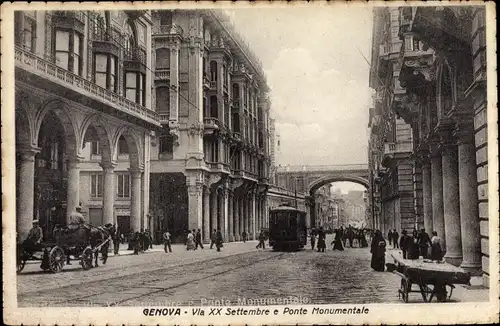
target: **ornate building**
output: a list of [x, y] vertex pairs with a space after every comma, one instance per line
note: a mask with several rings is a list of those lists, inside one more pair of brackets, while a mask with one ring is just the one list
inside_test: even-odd
[[[445, 259], [452, 264], [459, 265], [470, 272], [483, 275], [484, 283], [488, 284], [489, 273], [488, 232], [488, 201], [486, 99], [486, 63], [485, 6], [377, 8], [375, 12], [373, 61], [372, 77], [387, 82], [392, 78], [393, 82], [385, 84], [384, 102], [389, 103], [390, 112], [373, 110], [370, 121], [372, 136], [370, 146], [372, 150], [387, 131], [387, 124], [394, 114], [411, 127], [412, 142], [410, 159], [414, 162], [414, 193], [415, 199], [422, 197], [421, 214], [418, 209], [421, 205], [414, 205], [416, 216], [423, 216], [422, 222], [427, 231], [435, 230], [444, 241], [446, 252]], [[380, 35], [388, 22], [401, 41], [386, 43]], [[389, 50], [390, 67], [380, 68], [379, 62], [384, 62], [385, 45], [390, 48], [401, 43], [401, 50]], [[387, 179], [390, 183], [391, 175], [379, 175], [373, 186], [376, 194], [383, 190], [382, 183]], [[374, 174], [379, 173], [377, 155], [371, 155], [371, 166]], [[386, 222], [380, 214], [376, 220], [378, 227], [382, 227]]]
[[[146, 11], [121, 11], [103, 12], [81, 11], [16, 11], [15, 16], [15, 123], [16, 135], [17, 233], [23, 239], [31, 227], [33, 219], [39, 219], [45, 238], [50, 237], [54, 224], [66, 224], [68, 215], [80, 205], [94, 224], [121, 222], [135, 230], [147, 227], [148, 200], [149, 160], [148, 148], [151, 130], [160, 126], [158, 113], [151, 109], [151, 75], [149, 70], [151, 39], [150, 14]], [[123, 205], [123, 212], [119, 212], [119, 205]]]
[[202, 229], [204, 241], [208, 241], [214, 229], [220, 229], [226, 241], [239, 240], [243, 231], [255, 238], [267, 217], [266, 193], [269, 187], [270, 159], [270, 114], [271, 104], [267, 94], [269, 90], [260, 62], [234, 29], [229, 20], [222, 12], [214, 10], [164, 10], [152, 12], [152, 58], [151, 65], [154, 72], [152, 79], [152, 106], [160, 117], [162, 128], [152, 140], [150, 156], [151, 162], [150, 201], [151, 227], [158, 231], [169, 229], [176, 241], [183, 240], [187, 229]]

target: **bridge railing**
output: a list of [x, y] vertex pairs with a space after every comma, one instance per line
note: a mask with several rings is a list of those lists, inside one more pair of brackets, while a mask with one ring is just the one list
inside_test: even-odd
[[337, 171], [360, 170], [368, 170], [368, 164], [346, 164], [342, 165], [278, 165], [276, 168], [276, 172], [308, 172], [329, 171]]

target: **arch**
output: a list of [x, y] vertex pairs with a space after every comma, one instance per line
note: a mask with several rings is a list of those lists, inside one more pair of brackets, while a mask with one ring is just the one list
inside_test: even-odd
[[129, 126], [124, 126], [119, 128], [113, 138], [112, 144], [113, 152], [117, 154], [117, 149], [119, 140], [122, 135], [124, 137], [128, 147], [129, 152], [130, 168], [133, 169], [138, 169], [142, 168], [143, 164], [142, 159], [142, 143], [139, 137]]
[[41, 105], [39, 110], [36, 115], [35, 120], [34, 139], [34, 143], [37, 144], [41, 126], [48, 112], [53, 112], [60, 121], [63, 127], [66, 140], [66, 154], [70, 155], [79, 156], [81, 147], [77, 146], [79, 137], [78, 130], [76, 123], [73, 119], [73, 115], [71, 115], [67, 106], [61, 99], [56, 99], [47, 101]]
[[36, 145], [34, 137], [35, 124], [30, 110], [31, 106], [25, 94], [21, 93], [17, 93], [16, 96], [15, 123], [15, 138], [16, 146], [32, 146]]
[[124, 47], [127, 52], [129, 52], [136, 48], [138, 43], [136, 42], [138, 41], [137, 34], [137, 29], [135, 24], [133, 20], [129, 18], [125, 20], [124, 31]]
[[95, 114], [87, 117], [84, 121], [81, 128], [80, 132], [81, 136], [81, 140], [79, 144], [79, 150], [82, 149], [85, 144], [85, 137], [90, 128], [93, 128], [96, 132], [98, 136], [99, 140], [99, 145], [102, 150], [101, 154], [103, 162], [111, 162], [114, 156], [114, 148], [115, 147], [111, 146], [112, 141], [110, 137], [110, 132], [106, 129], [106, 124], [102, 122], [100, 114]]
[[314, 180], [313, 182], [309, 184], [308, 189], [310, 195], [313, 195], [316, 191], [317, 190], [324, 185], [335, 182], [351, 182], [356, 183], [362, 185], [368, 189], [369, 187], [369, 182], [367, 178], [356, 176], [327, 176]]

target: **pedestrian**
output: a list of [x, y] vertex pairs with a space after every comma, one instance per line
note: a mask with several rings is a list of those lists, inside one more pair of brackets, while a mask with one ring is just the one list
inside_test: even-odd
[[313, 232], [311, 232], [310, 239], [311, 245], [311, 249], [314, 250], [315, 248], [316, 238], [316, 234]]
[[403, 229], [402, 234], [402, 235], [399, 242], [399, 246], [402, 251], [403, 255], [403, 259], [407, 259], [408, 255], [408, 252], [411, 245], [412, 240], [410, 236], [407, 235], [407, 231]]
[[186, 248], [189, 252], [189, 250], [195, 250], [194, 236], [193, 234], [189, 229], [188, 231], [186, 244]]
[[399, 249], [399, 244], [398, 239], [399, 241], [399, 235], [395, 228], [394, 230], [393, 233], [393, 248], [395, 249]]
[[246, 243], [247, 239], [247, 233], [248, 232], [244, 231], [242, 233], [242, 238], [244, 243]]
[[146, 242], [145, 238], [144, 229], [142, 228], [141, 227], [140, 232], [139, 244], [140, 246], [140, 251], [143, 252], [145, 251], [145, 244]]
[[372, 240], [370, 253], [372, 254], [371, 262], [371, 266], [375, 271], [379, 271], [381, 272], [385, 270], [385, 260], [386, 242], [380, 230], [376, 230], [375, 234]]
[[350, 248], [353, 248], [354, 232], [353, 227], [350, 225], [349, 224], [347, 232]]
[[335, 229], [335, 232], [334, 239], [331, 244], [333, 244], [333, 250], [336, 250], [343, 251], [344, 249], [342, 242], [342, 239], [341, 232], [339, 229]]
[[441, 239], [438, 235], [436, 231], [433, 231], [432, 234], [433, 235], [431, 239], [431, 256], [430, 258], [434, 261], [442, 261], [443, 256], [442, 252], [441, 243]]
[[216, 239], [217, 231], [218, 230], [214, 229], [212, 234], [211, 235], [210, 240], [211, 238], [211, 242], [210, 249], [212, 249], [214, 244], [216, 244]]
[[150, 249], [153, 249], [153, 240], [152, 233], [148, 228], [148, 235], [150, 247]]
[[139, 231], [137, 231], [134, 236], [133, 243], [134, 247], [134, 255], [138, 255], [140, 250], [141, 250], [142, 235], [141, 234]]
[[428, 252], [429, 246], [433, 245], [432, 244], [429, 236], [426, 232], [425, 229], [421, 229], [421, 233], [420, 231], [418, 242], [420, 251], [420, 255], [425, 259], [427, 259], [429, 255]]
[[[164, 233], [163, 232], [164, 249], [165, 253], [167, 253], [169, 252], [172, 253], [171, 242], [171, 235], [166, 229]], [[167, 250], [168, 248], [168, 251]]]
[[389, 242], [389, 245], [392, 245], [393, 235], [392, 229], [390, 229], [388, 233], [388, 237], [387, 238]]
[[113, 239], [114, 255], [119, 255], [119, 250], [121, 239], [120, 232], [118, 231], [116, 231], [113, 236]]
[[193, 229], [192, 232], [194, 239], [193, 239], [195, 247], [194, 250], [197, 250], [199, 245], [198, 246], [198, 241], [196, 235], [196, 229]]
[[202, 241], [202, 238], [201, 229], [198, 229], [198, 230], [195, 237], [196, 244], [198, 247], [199, 245], [201, 249], [204, 249]]
[[326, 247], [325, 238], [326, 237], [325, 232], [324, 232], [322, 227], [320, 227], [318, 233], [318, 252], [325, 252]]
[[408, 249], [407, 258], [410, 259], [414, 260], [419, 258], [419, 238], [418, 234], [416, 230], [414, 230], [412, 234], [412, 235], [408, 241], [409, 242], [408, 247]]
[[220, 230], [217, 230], [216, 235], [216, 242], [215, 244], [218, 252], [219, 252], [221, 247], [223, 247], [223, 241], [222, 234]]
[[261, 230], [259, 236], [259, 242], [257, 246], [255, 247], [258, 249], [260, 248], [265, 249], [265, 240], [266, 238], [263, 230]]

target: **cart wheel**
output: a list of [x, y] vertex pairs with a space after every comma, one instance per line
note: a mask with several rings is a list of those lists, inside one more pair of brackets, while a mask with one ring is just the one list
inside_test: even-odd
[[17, 257], [17, 269], [16, 273], [18, 274], [24, 269], [26, 262], [25, 258], [24, 260], [24, 255], [22, 255]]
[[408, 303], [409, 291], [409, 287], [408, 283], [406, 279], [401, 279], [401, 284], [400, 293], [402, 298], [405, 303]]
[[90, 247], [86, 247], [88, 248], [85, 248], [81, 255], [80, 262], [81, 265], [84, 270], [88, 270], [88, 269], [92, 268], [92, 262], [93, 252], [91, 248]]
[[66, 258], [63, 249], [57, 246], [56, 246], [50, 251], [49, 256], [49, 268], [51, 272], [56, 273], [57, 273], [63, 270], [64, 263]]

